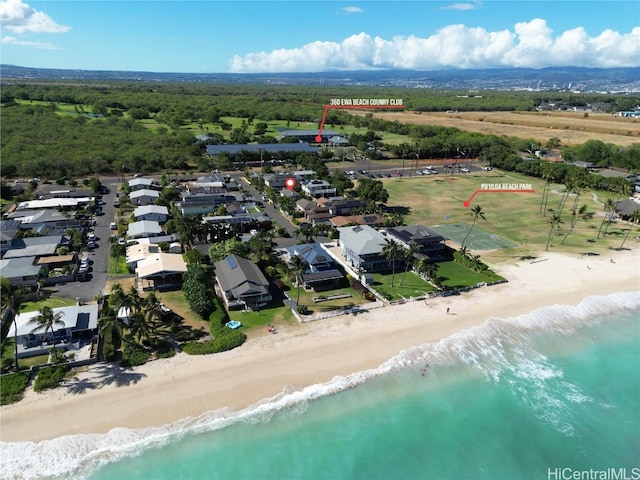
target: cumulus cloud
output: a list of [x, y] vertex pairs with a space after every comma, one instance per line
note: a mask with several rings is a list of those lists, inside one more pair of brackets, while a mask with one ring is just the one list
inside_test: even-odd
[[0, 24], [4, 28], [14, 33], [19, 34], [30, 32], [41, 33], [60, 33], [68, 31], [70, 27], [58, 24], [45, 13], [36, 10], [20, 0], [5, 0], [0, 2]]
[[356, 6], [348, 6], [341, 8], [341, 12], [345, 14], [363, 13], [365, 11], [361, 8]]
[[1, 44], [8, 44], [15, 45], [32, 47], [41, 49], [54, 50], [58, 49], [56, 46], [48, 42], [28, 41], [24, 40], [20, 40], [15, 37], [7, 36], [1, 38]]
[[422, 70], [454, 68], [527, 67], [538, 68], [548, 66], [628, 67], [640, 67], [640, 27], [635, 27], [629, 34], [606, 30], [592, 38], [581, 26], [555, 35], [544, 19], [537, 18], [527, 22], [516, 23], [512, 30], [490, 31], [480, 27], [468, 27], [462, 24], [445, 26], [429, 37], [401, 36], [386, 39], [363, 32], [346, 38], [341, 43], [317, 41], [292, 49], [281, 49], [268, 52], [256, 52], [243, 56], [234, 56], [230, 63], [230, 70], [234, 72], [306, 72], [336, 70], [381, 69], [409, 69]]

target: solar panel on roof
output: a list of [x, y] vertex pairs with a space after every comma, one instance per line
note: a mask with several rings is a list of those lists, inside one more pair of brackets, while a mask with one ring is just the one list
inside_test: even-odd
[[373, 215], [366, 215], [362, 218], [367, 222], [372, 222], [376, 221], [377, 217]]
[[239, 266], [238, 265], [234, 257], [232, 256], [227, 256], [226, 259], [230, 269], [234, 269]]

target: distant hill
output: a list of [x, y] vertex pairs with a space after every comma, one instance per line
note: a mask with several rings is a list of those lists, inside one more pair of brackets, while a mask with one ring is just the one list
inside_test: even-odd
[[372, 86], [395, 86], [409, 88], [425, 88], [446, 90], [465, 89], [532, 90], [554, 90], [563, 91], [633, 93], [640, 92], [640, 68], [614, 68], [552, 67], [539, 69], [521, 68], [501, 68], [474, 70], [463, 70], [408, 71], [403, 70], [290, 73], [240, 74], [228, 73], [170, 73], [96, 70], [77, 70], [32, 68], [10, 65], [0, 65], [0, 79], [4, 84], [18, 80], [93, 81], [117, 81], [231, 83], [281, 85]]

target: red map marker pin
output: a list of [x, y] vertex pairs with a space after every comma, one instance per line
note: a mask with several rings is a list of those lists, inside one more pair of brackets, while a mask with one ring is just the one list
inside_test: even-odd
[[296, 185], [296, 181], [295, 178], [291, 177], [288, 177], [285, 181], [285, 185], [287, 189], [292, 190], [294, 189]]

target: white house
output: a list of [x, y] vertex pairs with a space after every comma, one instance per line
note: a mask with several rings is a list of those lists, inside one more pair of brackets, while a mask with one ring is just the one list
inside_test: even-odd
[[127, 234], [128, 238], [132, 239], [158, 236], [163, 234], [162, 228], [158, 222], [154, 221], [144, 220], [130, 223], [128, 227]]
[[132, 191], [129, 195], [130, 200], [132, 205], [149, 205], [154, 204], [157, 199], [159, 198], [160, 194], [158, 191], [149, 189], [142, 189], [140, 190]]
[[314, 179], [316, 180], [311, 180], [305, 183], [301, 186], [302, 191], [311, 197], [315, 198], [326, 197], [332, 197], [336, 195], [336, 189], [328, 182], [324, 180]]
[[140, 178], [135, 178], [128, 181], [128, 184], [131, 192], [144, 189], [153, 189], [155, 186], [154, 181], [151, 179], [139, 177]]
[[7, 337], [15, 337], [18, 344], [18, 357], [27, 357], [47, 353], [55, 340], [56, 346], [64, 347], [81, 339], [89, 339], [97, 333], [98, 319], [98, 305], [93, 303], [88, 305], [76, 305], [51, 309], [54, 315], [61, 313], [60, 319], [63, 323], [59, 325], [53, 325], [53, 339], [51, 329], [46, 332], [42, 330], [34, 330], [37, 326], [35, 320], [40, 315], [40, 311], [25, 312], [17, 315], [9, 330]]
[[133, 213], [134, 217], [139, 221], [145, 220], [152, 221], [156, 221], [160, 223], [166, 222], [169, 214], [167, 206], [155, 205], [144, 205], [136, 208]]

